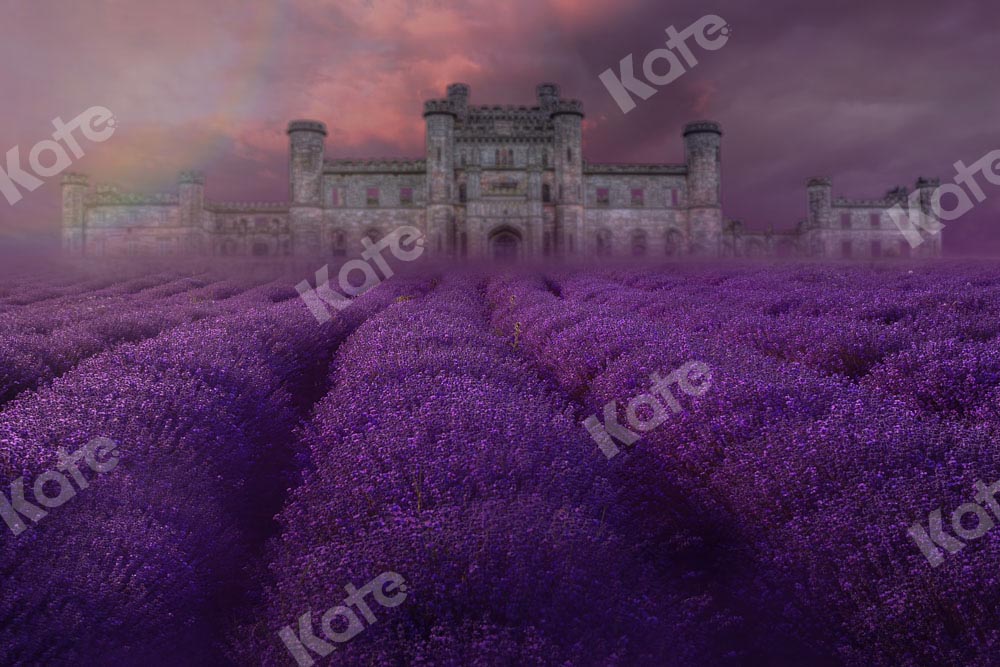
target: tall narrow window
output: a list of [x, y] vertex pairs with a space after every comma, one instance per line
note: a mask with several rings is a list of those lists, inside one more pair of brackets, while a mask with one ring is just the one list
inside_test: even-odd
[[507, 162], [508, 166], [513, 166], [514, 164], [514, 153], [513, 149], [509, 149], [508, 151]]
[[610, 201], [610, 197], [609, 188], [597, 188], [596, 195], [596, 201], [598, 205], [605, 206], [609, 205]]
[[678, 189], [674, 188], [671, 191], [671, 205], [674, 207], [678, 207], [679, 203], [679, 194]]
[[366, 189], [366, 202], [367, 206], [379, 206], [379, 187], [371, 187]]
[[467, 187], [465, 183], [459, 183], [459, 201], [463, 203], [467, 202]]
[[634, 207], [640, 207], [644, 206], [644, 190], [640, 188], [635, 188], [631, 190], [631, 205]]
[[339, 188], [334, 187], [331, 192], [331, 206], [336, 207], [340, 206]]
[[547, 150], [543, 150], [542, 157], [542, 164], [543, 168], [547, 168], [548, 166], [549, 161], [548, 152]]
[[572, 150], [571, 148], [567, 147], [567, 159], [568, 163], [573, 161], [573, 157]]
[[870, 224], [872, 228], [879, 228], [881, 221], [879, 213], [871, 213], [870, 216]]
[[842, 229], [850, 229], [851, 225], [850, 224], [850, 213], [842, 213], [840, 220]]
[[413, 203], [413, 189], [409, 187], [405, 187], [400, 189], [400, 204], [403, 206], [411, 206]]
[[551, 188], [549, 184], [542, 184], [542, 201], [546, 203], [550, 202], [551, 198]]
[[499, 149], [496, 149], [495, 152], [494, 158], [494, 162], [495, 166], [500, 166], [501, 164], [501, 160], [500, 153]]

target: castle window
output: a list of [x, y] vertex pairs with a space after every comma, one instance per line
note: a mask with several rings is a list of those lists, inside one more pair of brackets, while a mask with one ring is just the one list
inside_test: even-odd
[[339, 190], [336, 187], [331, 190], [331, 206], [338, 207], [340, 204]]
[[572, 150], [571, 148], [567, 147], [567, 159], [568, 163], [573, 161], [573, 157]]
[[346, 256], [346, 246], [347, 244], [345, 232], [337, 230], [333, 235], [331, 245], [331, 256]]
[[598, 205], [607, 206], [610, 204], [610, 195], [609, 188], [597, 188], [596, 195], [596, 201]]
[[500, 166], [501, 162], [500, 152], [499, 149], [495, 149], [494, 160], [494, 165], [496, 166]]
[[640, 188], [636, 188], [631, 190], [631, 205], [633, 206], [640, 207], [644, 206], [644, 190]]
[[549, 184], [542, 184], [542, 201], [546, 203], [550, 202], [551, 198], [551, 188]]
[[852, 254], [852, 245], [850, 241], [843, 241], [841, 244], [841, 258], [850, 258]]
[[365, 232], [364, 237], [368, 239], [372, 244], [376, 244], [382, 238], [382, 234], [378, 228], [370, 228]]
[[870, 216], [870, 223], [872, 228], [879, 228], [881, 220], [879, 213], [871, 213]]
[[845, 229], [850, 229], [851, 225], [850, 224], [850, 213], [842, 213], [840, 218], [841, 224], [841, 228], [847, 230]]
[[871, 242], [871, 256], [874, 258], [878, 258], [882, 256], [882, 248], [881, 241], [876, 240]]
[[379, 188], [375, 187], [371, 187], [366, 189], [366, 202], [367, 206], [379, 206]]
[[674, 188], [675, 189], [671, 189], [671, 203], [673, 207], [679, 207], [679, 193], [678, 189]]
[[467, 187], [465, 183], [459, 183], [459, 201], [464, 204], [467, 200]]
[[507, 163], [509, 167], [514, 165], [514, 153], [513, 149], [508, 149]]
[[544, 149], [542, 156], [542, 164], [543, 168], [547, 168], [548, 166], [549, 160], [548, 151]]
[[413, 203], [413, 188], [405, 187], [400, 189], [400, 204], [404, 206], [411, 206]]
[[436, 152], [436, 158], [438, 162], [440, 162], [442, 157], [441, 147], [437, 147]]

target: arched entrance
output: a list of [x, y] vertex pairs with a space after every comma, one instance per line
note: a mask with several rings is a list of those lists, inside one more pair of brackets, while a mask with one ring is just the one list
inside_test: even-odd
[[489, 236], [489, 244], [490, 256], [494, 259], [500, 261], [514, 261], [520, 257], [522, 240], [521, 234], [516, 229], [506, 226], [495, 229]]

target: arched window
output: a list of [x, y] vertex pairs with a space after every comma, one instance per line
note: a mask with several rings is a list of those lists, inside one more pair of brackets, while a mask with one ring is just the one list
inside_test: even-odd
[[631, 234], [631, 253], [633, 257], [640, 257], [645, 255], [647, 251], [647, 235], [645, 231], [641, 229], [634, 229]]
[[346, 234], [344, 231], [338, 230], [333, 233], [331, 244], [331, 256], [345, 256], [347, 243]]
[[596, 239], [596, 254], [600, 257], [606, 257], [611, 255], [612, 246], [611, 233], [608, 229], [603, 229], [598, 231]]

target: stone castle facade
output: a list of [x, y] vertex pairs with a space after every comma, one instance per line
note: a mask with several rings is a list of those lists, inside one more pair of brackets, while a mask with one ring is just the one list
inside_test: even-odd
[[[278, 203], [220, 203], [205, 200], [202, 174], [182, 171], [177, 194], [133, 195], [106, 185], [91, 190], [86, 176], [71, 173], [63, 177], [63, 248], [70, 254], [92, 256], [131, 255], [292, 256], [343, 257], [361, 252], [363, 236], [376, 241], [403, 224], [423, 230], [429, 254], [456, 258], [629, 257], [739, 257], [784, 256], [854, 258], [910, 255], [910, 247], [887, 214], [892, 205], [907, 206], [907, 189], [897, 187], [880, 200], [852, 201], [832, 198], [830, 179], [811, 179], [808, 184], [808, 216], [793, 232], [750, 232], [736, 221], [726, 219], [721, 208], [722, 166], [720, 125], [707, 120], [688, 124], [682, 132], [686, 158], [683, 164], [604, 164], [585, 161], [582, 149], [582, 103], [562, 97], [556, 84], [539, 84], [535, 106], [478, 106], [470, 104], [470, 88], [464, 84], [451, 84], [446, 97], [425, 102], [425, 155], [414, 159], [330, 159], [325, 157], [326, 125], [315, 120], [293, 120], [287, 128], [290, 144], [290, 201]], [[914, 250], [913, 255], [934, 256], [942, 252], [939, 233]], [[935, 182], [920, 178], [921, 204], [928, 212]]]

